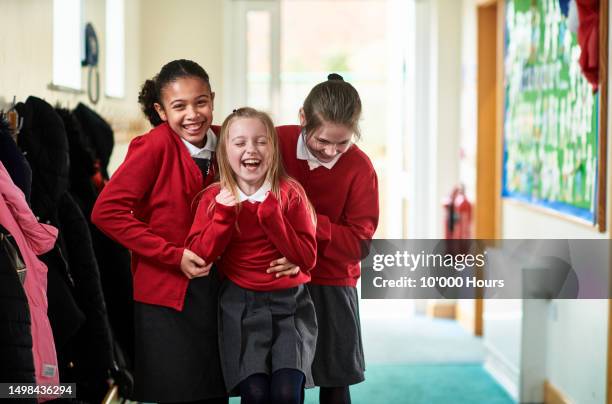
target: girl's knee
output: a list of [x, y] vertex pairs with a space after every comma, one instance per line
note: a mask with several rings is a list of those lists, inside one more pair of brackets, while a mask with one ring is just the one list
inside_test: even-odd
[[303, 392], [301, 387], [299, 388], [292, 388], [288, 386], [286, 388], [278, 389], [274, 390], [270, 392], [270, 402], [273, 404], [300, 404]]

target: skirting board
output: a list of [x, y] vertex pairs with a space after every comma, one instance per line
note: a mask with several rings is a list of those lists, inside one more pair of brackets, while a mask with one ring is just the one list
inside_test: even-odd
[[496, 349], [485, 343], [486, 357], [484, 367], [499, 384], [504, 388], [514, 401], [519, 402], [519, 370], [505, 359]]
[[544, 386], [544, 404], [573, 404], [573, 402], [567, 398], [555, 387], [548, 381], [545, 381]]

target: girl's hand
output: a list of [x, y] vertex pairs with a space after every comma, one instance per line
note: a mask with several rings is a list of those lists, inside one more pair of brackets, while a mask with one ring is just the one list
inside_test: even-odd
[[270, 264], [270, 268], [267, 269], [267, 273], [275, 274], [275, 277], [278, 278], [284, 276], [294, 276], [298, 274], [300, 270], [299, 267], [289, 262], [286, 257], [274, 260]]
[[228, 190], [224, 188], [223, 188], [215, 198], [215, 201], [220, 204], [227, 206], [235, 206], [237, 203], [235, 196]]
[[204, 260], [194, 253], [188, 249], [184, 249], [183, 255], [182, 257], [180, 266], [181, 270], [188, 279], [192, 279], [195, 278], [209, 275], [210, 270], [212, 263], [207, 264]]

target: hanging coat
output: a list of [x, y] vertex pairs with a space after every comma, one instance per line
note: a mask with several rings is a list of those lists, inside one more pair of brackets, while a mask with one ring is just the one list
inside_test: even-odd
[[[0, 247], [0, 302], [0, 351], [0, 380], [12, 383], [35, 383], [35, 374], [32, 347], [31, 322], [28, 302], [23, 288], [16, 273], [11, 266], [9, 258], [4, 249]], [[36, 399], [28, 399], [27, 403], [35, 403]], [[5, 229], [2, 233], [8, 233]]]
[[4, 165], [14, 183], [20, 188], [25, 195], [26, 199], [29, 204], [31, 191], [32, 177], [32, 172], [29, 165], [10, 134], [10, 130], [6, 121], [0, 119], [0, 160]]
[[[47, 313], [47, 266], [36, 257], [50, 250], [53, 246], [57, 237], [58, 231], [55, 227], [39, 223], [28, 206], [23, 193], [13, 182], [3, 164], [0, 161], [0, 224], [13, 236], [25, 263], [27, 270], [24, 287], [28, 301], [31, 321], [32, 349], [34, 361], [36, 384], [57, 385], [59, 381], [58, 366], [53, 336]], [[42, 397], [38, 401], [45, 401]]]
[[594, 92], [597, 91], [599, 82], [599, 0], [575, 0], [578, 13], [579, 23], [577, 39], [581, 50], [579, 61], [582, 71], [584, 75], [592, 86]]
[[73, 111], [83, 130], [83, 132], [88, 139], [94, 151], [94, 156], [99, 162], [102, 175], [105, 180], [109, 179], [107, 168], [114, 145], [114, 138], [111, 126], [98, 114], [84, 104], [79, 103]]
[[[113, 133], [105, 130], [108, 126], [103, 126], [94, 134], [84, 132], [83, 127], [95, 127], [99, 119], [88, 118], [96, 113], [84, 113], [88, 108], [80, 105], [76, 108], [81, 110], [81, 119], [93, 120], [85, 125], [81, 124], [76, 114], [64, 109], [56, 110], [64, 122], [69, 143], [70, 171], [69, 191], [81, 209], [88, 223], [98, 266], [109, 319], [115, 340], [118, 345], [115, 349], [120, 349], [126, 363], [117, 363], [121, 368], [132, 369], [134, 350], [134, 334], [132, 276], [130, 269], [130, 254], [128, 250], [105, 235], [95, 226], [93, 226], [90, 219], [93, 206], [100, 192], [94, 184], [94, 177], [98, 175], [103, 178], [100, 170], [105, 170], [107, 166], [101, 166], [99, 161], [108, 161], [112, 147]], [[93, 144], [101, 144], [105, 147], [98, 152]], [[92, 138], [102, 138], [96, 142], [92, 142]], [[109, 136], [111, 140], [104, 141]]]
[[51, 106], [43, 100], [30, 96], [24, 103], [18, 103], [16, 108], [25, 121], [17, 143], [25, 153], [33, 172], [32, 191], [32, 211], [44, 222], [58, 227], [60, 234], [54, 249], [42, 258], [49, 267], [49, 286], [49, 316], [57, 345], [61, 382], [77, 382], [77, 399], [98, 402], [102, 400], [107, 388], [106, 380], [108, 372], [114, 365], [111, 337], [98, 268], [86, 219], [68, 191], [69, 173], [68, 140], [62, 120]]

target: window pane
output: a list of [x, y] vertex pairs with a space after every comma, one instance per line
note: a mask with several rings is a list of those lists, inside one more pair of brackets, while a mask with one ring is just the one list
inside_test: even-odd
[[125, 38], [124, 31], [125, 27], [124, 12], [124, 0], [106, 0], [106, 70], [105, 91], [106, 95], [116, 97], [124, 97], [125, 93]]
[[247, 11], [247, 105], [259, 109], [272, 113], [271, 96], [271, 17], [269, 11], [258, 11]]
[[54, 0], [53, 7], [53, 84], [77, 89], [81, 89], [81, 65], [82, 33], [81, 10], [81, 0]]
[[343, 1], [299, 0], [282, 0], [281, 22], [281, 85], [280, 124], [297, 123], [298, 111], [311, 88], [316, 84], [326, 80], [328, 74], [332, 72], [339, 73], [358, 90], [363, 104], [363, 116], [360, 125], [364, 136], [360, 144], [373, 158], [384, 157], [386, 125], [387, 82], [386, 59], [386, 27], [387, 19], [385, 2], [378, 0], [347, 0]]

